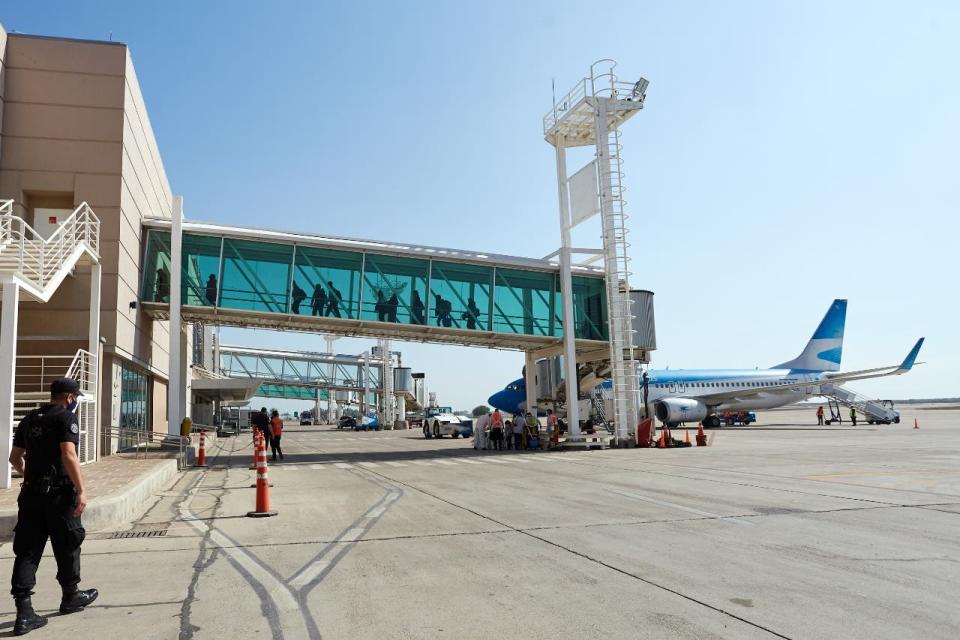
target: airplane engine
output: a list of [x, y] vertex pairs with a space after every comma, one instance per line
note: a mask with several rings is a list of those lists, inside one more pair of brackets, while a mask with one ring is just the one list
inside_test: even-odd
[[669, 424], [676, 424], [681, 422], [694, 423], [700, 422], [706, 418], [708, 411], [706, 405], [698, 400], [683, 398], [670, 398], [655, 402], [655, 413], [657, 418], [662, 422]]

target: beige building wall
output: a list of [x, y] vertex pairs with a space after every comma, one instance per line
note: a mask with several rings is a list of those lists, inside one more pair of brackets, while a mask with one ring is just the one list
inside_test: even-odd
[[[7, 34], [0, 30], [0, 198], [14, 199], [16, 213], [34, 224], [33, 211], [37, 207], [72, 209], [86, 200], [101, 221], [101, 336], [105, 337], [100, 414], [104, 425], [117, 422], [119, 389], [111, 389], [118, 365], [133, 366], [154, 375], [154, 428], [165, 431], [165, 425], [155, 419], [158, 413], [165, 417], [166, 376], [169, 364], [167, 323], [155, 323], [131, 304], [138, 299], [142, 218], [147, 217], [170, 217], [172, 195], [127, 46], [122, 44]], [[21, 302], [18, 347], [21, 353], [71, 353], [85, 345], [89, 310], [89, 274], [80, 273], [66, 280], [48, 304]]]

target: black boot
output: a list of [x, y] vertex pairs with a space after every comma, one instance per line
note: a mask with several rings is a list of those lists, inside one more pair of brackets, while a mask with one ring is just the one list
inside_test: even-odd
[[24, 635], [35, 629], [42, 627], [47, 623], [47, 619], [36, 614], [32, 606], [31, 598], [29, 597], [19, 598], [15, 600], [17, 612], [14, 628], [14, 634], [18, 636]]
[[83, 610], [87, 606], [93, 603], [97, 598], [99, 594], [97, 589], [89, 589], [85, 590], [79, 590], [69, 594], [65, 593], [62, 599], [59, 610], [61, 614], [68, 614]]

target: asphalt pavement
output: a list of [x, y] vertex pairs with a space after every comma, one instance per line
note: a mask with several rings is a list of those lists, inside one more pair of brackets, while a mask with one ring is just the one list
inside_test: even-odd
[[[418, 431], [354, 433], [327, 427], [288, 427], [283, 438], [286, 459], [269, 467], [273, 518], [247, 519], [255, 499], [249, 437], [221, 439], [209, 454], [210, 469], [186, 472], [129, 528], [89, 533], [83, 556], [84, 586], [98, 586], [103, 596], [90, 610], [68, 617], [53, 615], [48, 626], [31, 634], [35, 638], [197, 638], [253, 637], [276, 638], [957, 638], [960, 616], [955, 604], [960, 593], [960, 466], [959, 410], [907, 409], [902, 425], [815, 427], [812, 409], [762, 413], [760, 426], [712, 430], [713, 446], [684, 449], [506, 453], [476, 451], [463, 439], [424, 440]], [[53, 557], [43, 559], [35, 604], [43, 614], [55, 611], [59, 599]], [[0, 605], [0, 635], [12, 630], [13, 606]], [[9, 576], [12, 552], [10, 543], [0, 546], [0, 570]]]

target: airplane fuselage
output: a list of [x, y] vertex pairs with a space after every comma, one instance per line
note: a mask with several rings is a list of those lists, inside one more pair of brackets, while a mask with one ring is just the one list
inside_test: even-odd
[[[816, 395], [818, 391], [816, 385], [823, 380], [823, 374], [818, 372], [800, 372], [784, 369], [744, 370], [649, 370], [648, 391], [648, 400], [651, 404], [663, 398], [687, 398], [699, 400], [718, 412], [731, 411], [748, 411], [774, 408], [798, 402]], [[783, 385], [791, 385], [810, 381], [811, 387], [795, 388], [777, 388]], [[745, 395], [741, 398], [728, 398], [728, 394], [743, 388]], [[723, 394], [726, 398], [710, 401], [713, 394]]]

